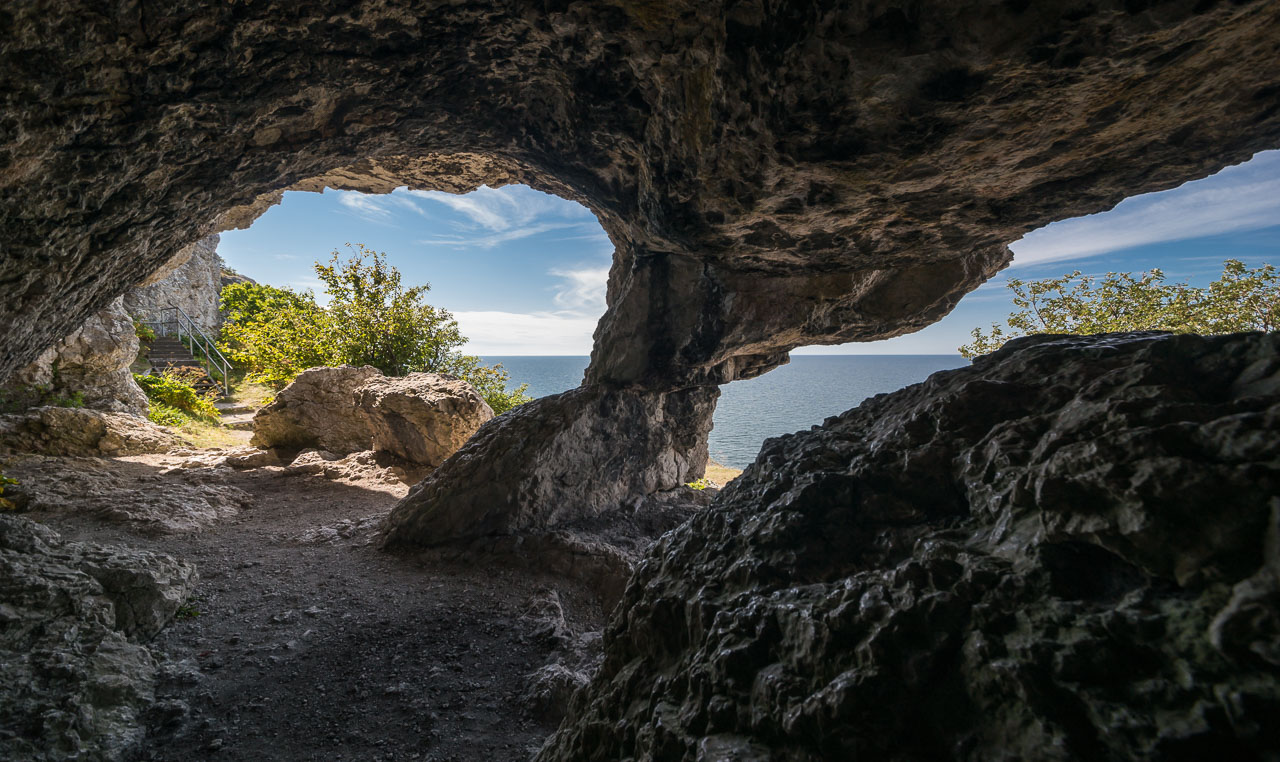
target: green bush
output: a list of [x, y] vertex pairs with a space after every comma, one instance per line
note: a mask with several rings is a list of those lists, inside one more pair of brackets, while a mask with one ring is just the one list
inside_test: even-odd
[[[148, 416], [153, 422], [162, 423], [157, 418], [172, 419], [174, 411], [197, 419], [213, 422], [219, 420], [219, 412], [208, 397], [204, 396], [189, 383], [174, 375], [167, 373], [159, 376], [135, 374], [134, 378], [147, 395], [151, 403]], [[178, 425], [170, 422], [164, 425]]]
[[149, 345], [153, 343], [157, 338], [155, 331], [150, 327], [134, 318], [134, 323], [135, 333], [138, 339], [143, 343]]
[[18, 484], [17, 480], [0, 473], [0, 510], [9, 511], [17, 510], [18, 506], [14, 501], [3, 497], [5, 485], [9, 485]]
[[477, 357], [462, 354], [459, 350], [466, 342], [450, 312], [422, 302], [430, 286], [403, 287], [399, 271], [387, 262], [386, 255], [356, 244], [345, 262], [335, 250], [329, 265], [314, 265], [329, 298], [328, 306], [320, 307], [311, 291], [301, 293], [255, 284], [232, 284], [223, 289], [220, 304], [226, 316], [218, 346], [230, 360], [248, 371], [247, 379], [279, 390], [311, 366], [372, 365], [391, 377], [416, 372], [451, 373], [473, 384], [497, 415], [529, 400], [526, 384], [508, 391], [509, 374], [499, 366], [483, 366]]
[[1280, 276], [1272, 264], [1249, 270], [1238, 260], [1225, 260], [1222, 277], [1203, 289], [1184, 283], [1166, 284], [1163, 272], [1156, 268], [1135, 278], [1131, 273], [1108, 273], [1100, 279], [1076, 272], [1057, 278], [1026, 282], [1011, 278], [1006, 285], [1014, 292], [1013, 304], [1019, 309], [1008, 317], [1007, 328], [994, 324], [989, 335], [976, 328], [972, 331], [973, 342], [958, 349], [967, 359], [997, 350], [1010, 338], [1033, 334], [1071, 334], [1084, 335], [1120, 331], [1157, 330], [1208, 335], [1256, 330], [1271, 331], [1280, 328]]
[[193, 420], [193, 418], [177, 408], [155, 401], [149, 401], [147, 417], [152, 422], [160, 425], [171, 426], [181, 426]]

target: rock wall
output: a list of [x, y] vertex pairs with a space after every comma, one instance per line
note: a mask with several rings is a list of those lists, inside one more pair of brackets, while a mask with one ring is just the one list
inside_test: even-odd
[[13, 374], [6, 385], [9, 393], [21, 396], [28, 387], [47, 387], [51, 394], [69, 398], [80, 394], [86, 406], [96, 409], [145, 415], [147, 408], [147, 397], [134, 380], [130, 368], [139, 350], [139, 343], [132, 319], [124, 308], [122, 299], [117, 299], [106, 308], [96, 313], [77, 330], [41, 354], [35, 362]]
[[216, 331], [222, 322], [219, 313], [219, 297], [222, 285], [223, 262], [216, 252], [219, 241], [219, 235], [210, 235], [182, 249], [163, 266], [124, 296], [124, 305], [129, 314], [141, 319], [159, 316], [162, 310], [171, 306], [178, 306], [212, 337], [216, 337]]
[[[9, 374], [151, 272], [197, 234], [246, 225], [287, 188], [386, 191], [400, 185], [455, 192], [521, 181], [584, 203], [596, 213], [617, 247], [588, 377], [592, 395], [680, 393], [767, 371], [798, 345], [881, 339], [926, 327], [1009, 261], [1008, 242], [1053, 220], [1104, 210], [1128, 195], [1173, 187], [1280, 144], [1280, 5], [1269, 1], [1101, 0], [810, 3], [712, 2], [523, 4], [347, 3], [325, 0], [304, 6], [186, 1], [105, 9], [87, 0], [45, 0], [12, 8], [0, 46], [0, 65], [12, 83], [0, 103], [6, 128], [0, 141], [0, 223], [9, 232], [2, 252], [0, 376]], [[511, 463], [522, 442], [492, 438], [488, 459]], [[566, 481], [592, 459], [586, 455], [557, 476]], [[556, 494], [534, 513], [555, 515]], [[442, 496], [464, 493], [457, 483], [438, 487]], [[597, 474], [622, 485], [629, 471]]]
[[537, 758], [541, 762], [599, 759], [825, 760], [830, 759], [1264, 759], [1280, 746], [1280, 555], [1280, 334], [1245, 334], [1208, 338], [1159, 334], [1115, 334], [1088, 338], [1048, 336], [1017, 340], [966, 368], [936, 374], [923, 384], [877, 397], [813, 430], [769, 440], [755, 463], [705, 510], [660, 540], [637, 569], [605, 634], [603, 666]]
[[37, 762], [73, 759], [118, 760], [137, 752], [142, 744], [142, 714], [153, 705], [157, 662], [142, 642], [155, 636], [193, 591], [198, 580], [194, 567], [167, 556], [122, 548], [67, 542], [45, 526], [22, 518], [0, 515], [0, 589], [4, 602], [4, 626], [0, 628], [0, 717], [0, 758]]

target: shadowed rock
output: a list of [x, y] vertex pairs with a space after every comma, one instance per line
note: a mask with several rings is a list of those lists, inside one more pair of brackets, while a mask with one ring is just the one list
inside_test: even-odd
[[1000, 351], [893, 394], [881, 395], [813, 430], [769, 440], [755, 463], [707, 509], [661, 539], [639, 566], [605, 634], [603, 665], [538, 760], [627, 759], [1118, 759], [1263, 758], [1280, 744], [1274, 717], [1280, 706], [1280, 462], [1274, 442], [1280, 427], [1280, 335], [1246, 334], [1209, 338], [1155, 334], [1117, 334], [1088, 338], [1047, 336], [1015, 340]]
[[465, 446], [400, 501], [387, 521], [387, 544], [438, 545], [545, 528], [609, 512], [644, 495], [678, 486], [702, 475], [708, 458], [706, 442], [718, 389], [702, 387], [664, 394], [589, 386], [534, 400], [486, 423]]
[[[1011, 260], [1007, 243], [1051, 221], [1105, 210], [1129, 195], [1173, 187], [1280, 144], [1280, 6], [1273, 2], [1020, 2], [878, 3], [570, 3], [530, 10], [521, 4], [362, 3], [245, 4], [186, 0], [107, 13], [86, 0], [17, 4], [6, 19], [0, 63], [9, 76], [0, 149], [0, 220], [5, 223], [0, 377], [19, 367], [196, 238], [249, 223], [287, 189], [387, 191], [399, 186], [456, 192], [520, 182], [582, 202], [596, 214], [616, 247], [583, 398], [659, 397], [752, 376], [779, 365], [794, 346], [883, 339], [926, 327]], [[517, 434], [562, 426], [559, 403], [535, 408], [548, 417], [486, 436], [488, 465], [448, 470], [457, 476], [515, 474], [476, 515], [477, 527], [449, 529], [439, 537], [485, 532], [592, 508], [567, 486], [601, 462], [590, 437], [581, 458], [556, 451], [553, 471]], [[446, 483], [442, 473], [417, 505], [422, 517], [399, 511], [394, 535], [430, 544], [438, 536], [409, 529], [454, 524], [469, 512], [468, 483]], [[609, 498], [623, 489], [672, 486], [637, 474], [683, 470], [647, 464], [596, 471], [587, 495]], [[625, 431], [622, 443], [663, 440], [654, 417], [639, 416], [584, 426]]]
[[139, 716], [153, 703], [156, 662], [148, 650], [136, 641], [153, 638], [189, 596], [198, 579], [193, 566], [159, 554], [91, 544], [63, 542], [55, 532], [26, 519], [0, 515], [0, 598], [4, 601], [0, 635], [0, 756], [14, 760], [119, 759], [139, 748], [143, 733]]

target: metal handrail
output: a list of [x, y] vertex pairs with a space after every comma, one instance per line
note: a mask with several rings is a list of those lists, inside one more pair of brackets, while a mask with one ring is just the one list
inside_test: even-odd
[[[158, 336], [168, 336], [172, 325], [177, 337], [181, 342], [184, 330], [191, 343], [192, 354], [196, 355], [197, 348], [203, 351], [206, 369], [212, 379], [212, 372], [215, 368], [221, 373], [224, 395], [229, 395], [230, 363], [218, 349], [214, 343], [185, 311], [173, 304], [160, 310], [160, 319], [141, 321], [155, 330]], [[170, 320], [166, 317], [171, 311], [174, 317]]]

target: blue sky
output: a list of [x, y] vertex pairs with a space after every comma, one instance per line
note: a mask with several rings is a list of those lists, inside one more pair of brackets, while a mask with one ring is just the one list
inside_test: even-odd
[[[326, 260], [348, 241], [386, 252], [408, 284], [431, 283], [430, 303], [452, 311], [470, 342], [466, 351], [480, 355], [588, 355], [595, 323], [604, 310], [605, 285], [613, 247], [590, 211], [579, 205], [520, 185], [486, 188], [464, 195], [403, 190], [381, 196], [330, 190], [320, 193], [290, 192], [247, 230], [223, 233], [219, 251], [230, 266], [262, 283], [321, 291], [311, 264]], [[795, 354], [954, 354], [973, 328], [1003, 321], [1012, 308], [1006, 277], [1029, 279], [1059, 276], [1077, 269], [1089, 274], [1162, 268], [1170, 279], [1205, 284], [1220, 274], [1223, 259], [1237, 258], [1249, 265], [1280, 264], [1280, 151], [1269, 151], [1212, 176], [1171, 190], [1129, 198], [1107, 213], [1053, 223], [1012, 244], [1015, 257], [1012, 266], [965, 298], [947, 318], [921, 332], [885, 341], [799, 349]]]

